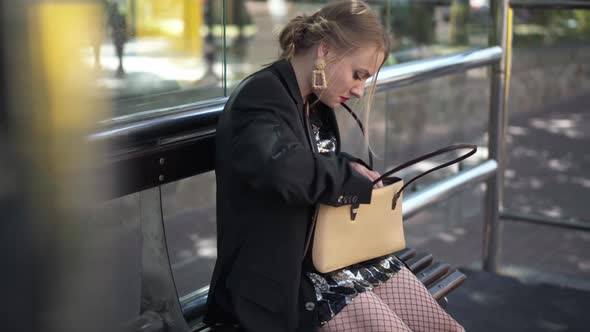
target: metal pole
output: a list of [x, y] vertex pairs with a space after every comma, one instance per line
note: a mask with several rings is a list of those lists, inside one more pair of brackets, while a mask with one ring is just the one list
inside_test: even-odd
[[485, 210], [483, 249], [483, 270], [496, 273], [498, 266], [498, 258], [500, 251], [501, 225], [499, 217], [499, 213], [501, 206], [503, 190], [503, 178], [505, 167], [505, 149], [504, 142], [506, 122], [508, 82], [510, 73], [511, 35], [511, 12], [508, 0], [494, 0], [492, 4], [493, 26], [490, 36], [490, 45], [500, 45], [503, 50], [502, 59], [499, 63], [492, 66], [491, 98], [488, 137], [489, 158], [498, 161], [498, 170], [494, 176], [486, 181]]
[[532, 223], [538, 225], [553, 226], [555, 227], [572, 229], [586, 231], [590, 231], [590, 221], [586, 220], [582, 220], [571, 218], [566, 219], [562, 218], [554, 218], [541, 215], [533, 214], [528, 214], [520, 213], [512, 211], [502, 210], [500, 214], [500, 219], [510, 222], [523, 222]]

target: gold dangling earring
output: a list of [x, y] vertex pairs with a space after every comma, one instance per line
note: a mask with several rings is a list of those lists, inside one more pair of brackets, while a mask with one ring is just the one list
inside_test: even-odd
[[[316, 68], [317, 69], [313, 70], [312, 77], [312, 87], [315, 89], [326, 89], [327, 87], [327, 83], [324, 70], [325, 68], [325, 61], [322, 59], [317, 59], [315, 64]], [[318, 78], [320, 82], [318, 84]]]

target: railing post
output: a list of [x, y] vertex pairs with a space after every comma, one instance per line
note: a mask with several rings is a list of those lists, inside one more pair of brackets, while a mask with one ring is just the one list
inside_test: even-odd
[[488, 144], [489, 158], [497, 161], [498, 167], [496, 174], [488, 179], [486, 183], [483, 250], [483, 271], [496, 272], [498, 268], [498, 257], [500, 252], [501, 224], [499, 217], [503, 193], [503, 182], [505, 166], [505, 132], [507, 120], [507, 102], [510, 73], [510, 65], [512, 26], [511, 11], [508, 0], [492, 0], [493, 27], [490, 36], [490, 45], [499, 45], [503, 49], [502, 58], [500, 62], [492, 66], [490, 113], [488, 135]]

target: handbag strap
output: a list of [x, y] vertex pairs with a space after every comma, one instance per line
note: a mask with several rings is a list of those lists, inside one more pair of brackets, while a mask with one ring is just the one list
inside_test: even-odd
[[[354, 119], [358, 125], [364, 137], [365, 135], [364, 127], [362, 123], [356, 114], [347, 104], [343, 103], [340, 104], [348, 111], [348, 112]], [[373, 154], [370, 148], [368, 146], [367, 149], [369, 160], [369, 164], [370, 168], [373, 168]]]
[[435, 167], [416, 176], [402, 186], [402, 187], [394, 196], [392, 203], [392, 209], [394, 209], [401, 194], [405, 188], [418, 179], [428, 174], [461, 161], [473, 155], [477, 150], [477, 146], [470, 144], [456, 144], [443, 148], [413, 159], [386, 172], [372, 183], [375, 184], [382, 180], [399, 171], [417, 163], [448, 152], [461, 149], [470, 149], [470, 151], [459, 157]]

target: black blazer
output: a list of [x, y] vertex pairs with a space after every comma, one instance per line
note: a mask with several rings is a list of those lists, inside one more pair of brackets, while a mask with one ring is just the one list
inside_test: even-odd
[[[221, 323], [238, 324], [244, 329], [255, 331], [315, 331], [318, 325], [313, 284], [303, 275], [308, 268], [303, 268], [304, 248], [312, 214], [316, 203], [338, 206], [341, 196], [349, 198], [356, 196], [360, 203], [370, 203], [372, 187], [371, 181], [353, 170], [348, 163], [353, 157], [339, 153], [328, 155], [319, 154], [314, 150], [301, 96], [293, 69], [288, 61], [282, 60], [253, 74], [240, 83], [228, 101], [218, 123], [216, 139], [217, 222], [218, 257], [212, 277], [205, 320], [209, 324]], [[336, 120], [332, 109], [320, 103], [319, 110], [326, 113], [337, 133]]]

